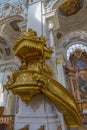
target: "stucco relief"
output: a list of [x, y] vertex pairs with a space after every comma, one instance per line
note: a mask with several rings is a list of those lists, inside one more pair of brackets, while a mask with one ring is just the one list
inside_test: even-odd
[[65, 17], [60, 15], [59, 14], [58, 8], [57, 11], [58, 17], [60, 25], [60, 30], [64, 31], [62, 32], [73, 31], [80, 29], [78, 28], [82, 29], [86, 29], [87, 15], [86, 16], [87, 8], [85, 7], [83, 7], [80, 11], [73, 15], [69, 17]]
[[10, 3], [5, 3], [7, 4], [4, 4], [2, 11], [2, 17], [4, 17], [15, 13], [15, 9], [13, 8], [14, 7], [9, 4]]
[[62, 37], [62, 42], [64, 46], [69, 45], [67, 44], [74, 41], [75, 43], [75, 39], [77, 43], [78, 40], [83, 41], [87, 41], [87, 32], [85, 31], [75, 31], [73, 32], [73, 31], [68, 33]]
[[14, 15], [19, 15], [19, 14], [23, 16], [26, 16], [25, 11], [26, 7], [25, 9], [23, 2], [22, 4], [20, 3], [21, 4], [16, 4], [16, 6], [14, 5], [13, 7], [13, 5], [9, 3], [5, 3], [2, 8], [2, 10], [0, 10], [0, 18], [2, 19], [9, 16]]

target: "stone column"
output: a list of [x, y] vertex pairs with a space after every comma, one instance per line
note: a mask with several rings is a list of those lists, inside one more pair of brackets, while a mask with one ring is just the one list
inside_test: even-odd
[[11, 75], [12, 72], [10, 71], [13, 70], [18, 69], [18, 64], [16, 59], [14, 59], [16, 60], [13, 59], [5, 61], [0, 64], [0, 71], [3, 73], [2, 78], [1, 85], [2, 83], [3, 91], [3, 104], [5, 107], [5, 109], [4, 114], [8, 115], [12, 114], [10, 115], [13, 115], [15, 111], [15, 103], [16, 105], [15, 100], [15, 96], [12, 96], [14, 95], [10, 93], [8, 94], [7, 90], [3, 87], [5, 83], [6, 83], [8, 79], [7, 78], [8, 75]]
[[75, 87], [73, 83], [73, 75], [74, 77], [73, 73], [69, 72], [68, 77], [71, 87], [71, 92], [75, 99], [76, 99], [76, 93], [75, 95], [76, 91], [75, 93]]
[[58, 123], [58, 119], [59, 120], [56, 112], [55, 111], [54, 105], [52, 103], [44, 94], [40, 94], [34, 97], [33, 98], [30, 103], [31, 104], [27, 105], [24, 103], [19, 99], [19, 112], [16, 114], [15, 119], [14, 130], [18, 130], [19, 129], [24, 128], [24, 126], [29, 124], [29, 129], [32, 130], [41, 130], [39, 129], [44, 128], [46, 130], [53, 130], [53, 129], [57, 130]]
[[52, 49], [53, 51], [53, 55], [52, 53], [51, 57], [49, 61], [49, 64], [51, 67], [53, 71], [53, 78], [56, 79], [57, 79], [56, 73], [57, 75], [56, 70], [56, 60], [55, 47], [55, 43], [53, 33], [53, 29], [51, 29], [53, 28], [49, 29], [49, 45]]
[[49, 35], [50, 47], [53, 47], [51, 48], [55, 49], [54, 46], [54, 38], [53, 33], [53, 29], [49, 29]]
[[65, 78], [64, 72], [63, 65], [64, 62], [62, 58], [57, 58], [56, 61], [56, 65], [57, 77], [58, 82], [59, 82], [64, 86], [66, 87]]

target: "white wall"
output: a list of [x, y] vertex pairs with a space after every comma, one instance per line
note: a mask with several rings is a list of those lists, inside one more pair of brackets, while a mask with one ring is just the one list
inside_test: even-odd
[[41, 2], [36, 2], [36, 3], [29, 5], [28, 12], [28, 23], [27, 28], [31, 28], [36, 31], [40, 36], [41, 34]]
[[34, 3], [33, 3], [29, 5], [28, 10], [28, 18], [27, 31], [29, 27], [30, 28], [31, 28], [38, 33], [39, 36], [43, 34], [46, 38], [46, 34], [47, 36], [45, 29], [46, 31], [46, 29], [45, 25], [46, 27], [45, 22], [44, 16], [41, 16], [42, 12], [41, 13], [41, 8], [42, 4], [41, 6], [41, 1], [39, 1]]

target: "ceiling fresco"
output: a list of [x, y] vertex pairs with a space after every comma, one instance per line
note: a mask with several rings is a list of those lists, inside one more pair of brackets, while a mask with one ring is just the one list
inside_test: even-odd
[[83, 6], [84, 0], [67, 0], [66, 2], [62, 4], [59, 8], [59, 14], [63, 16], [67, 16], [65, 17], [70, 16], [78, 12]]

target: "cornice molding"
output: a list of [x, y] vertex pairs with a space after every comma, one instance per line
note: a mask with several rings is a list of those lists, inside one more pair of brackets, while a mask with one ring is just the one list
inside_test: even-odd
[[87, 22], [87, 16], [86, 11], [87, 13], [87, 8], [82, 8], [81, 10], [74, 15], [67, 17], [61, 16], [57, 16], [59, 17], [60, 29], [61, 30], [65, 32], [69, 30], [69, 31], [72, 30], [83, 29], [84, 26], [87, 26], [86, 24]]

